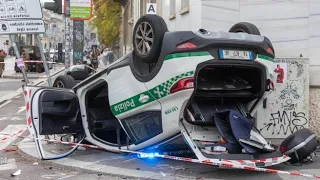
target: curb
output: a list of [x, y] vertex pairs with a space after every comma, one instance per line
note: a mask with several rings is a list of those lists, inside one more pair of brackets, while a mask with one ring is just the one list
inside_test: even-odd
[[[23, 76], [21, 75], [22, 76], [18, 75], [3, 75], [2, 78], [13, 79], [23, 79]], [[28, 77], [28, 79], [37, 79], [41, 77], [42, 76], [36, 76], [32, 77]]]
[[[6, 75], [4, 74], [3, 73], [2, 78], [13, 79], [22, 79], [23, 77], [24, 76], [20, 73], [16, 74]], [[47, 78], [47, 76], [46, 75], [36, 76], [28, 76], [28, 75], [27, 73], [28, 79], [36, 79], [43, 78]], [[52, 73], [54, 74], [50, 74], [50, 78], [51, 77], [57, 74], [58, 73], [59, 73], [64, 70], [65, 70], [63, 67], [62, 69], [55, 72]]]

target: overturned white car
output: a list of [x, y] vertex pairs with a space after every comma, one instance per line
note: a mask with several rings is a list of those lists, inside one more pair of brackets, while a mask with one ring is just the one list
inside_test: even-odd
[[[36, 139], [36, 144], [42, 159], [51, 159], [43, 155], [43, 149], [39, 139], [40, 135], [65, 134], [74, 134], [80, 139], [84, 138], [92, 144], [112, 150], [150, 151], [159, 152], [182, 148], [190, 148], [198, 160], [212, 162], [224, 160], [236, 164], [242, 164], [258, 167], [275, 165], [290, 160], [295, 162], [305, 158], [316, 149], [318, 143], [314, 134], [307, 129], [299, 130], [286, 139], [279, 149], [266, 141], [255, 127], [255, 122], [260, 120], [253, 118], [256, 108], [271, 91], [273, 86], [272, 81], [274, 49], [269, 39], [260, 35], [259, 30], [253, 25], [249, 23], [239, 23], [233, 26], [229, 32], [217, 32], [204, 30], [192, 31], [168, 32], [166, 24], [161, 17], [154, 15], [145, 15], [140, 18], [135, 26], [133, 38], [134, 51], [116, 61], [105, 69], [91, 76], [75, 86], [72, 90], [55, 88], [24, 86], [25, 98], [27, 105], [27, 121], [30, 132]], [[61, 156], [69, 155], [71, 151]]]

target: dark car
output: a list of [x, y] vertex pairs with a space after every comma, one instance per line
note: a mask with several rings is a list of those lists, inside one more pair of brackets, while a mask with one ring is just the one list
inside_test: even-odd
[[[23, 46], [19, 46], [18, 48], [20, 53], [23, 49], [24, 49], [26, 53], [30, 54], [29, 55], [29, 61], [41, 61], [41, 56], [39, 47], [30, 45], [27, 45]], [[36, 72], [40, 73], [44, 72], [44, 67], [42, 62], [26, 62], [28, 63], [24, 63], [29, 67], [27, 68], [29, 72]], [[53, 64], [48, 62], [51, 62], [50, 59], [49, 53], [44, 53], [45, 55], [46, 60], [48, 63], [48, 68], [51, 69], [53, 68]], [[17, 63], [15, 63], [15, 71], [17, 72], [21, 72], [20, 68], [17, 65]]]

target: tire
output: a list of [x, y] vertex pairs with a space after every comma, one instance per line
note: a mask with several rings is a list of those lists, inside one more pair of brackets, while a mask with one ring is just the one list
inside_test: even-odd
[[240, 22], [238, 23], [237, 23], [230, 28], [229, 32], [235, 32], [233, 33], [244, 32], [249, 34], [260, 35], [261, 35], [259, 30], [254, 24], [246, 22]]
[[72, 76], [68, 75], [62, 75], [58, 76], [55, 80], [53, 84], [53, 87], [62, 88], [70, 89], [72, 88], [76, 85], [75, 81]]
[[[162, 44], [164, 35], [168, 30], [167, 26], [165, 22], [160, 16], [156, 15], [147, 14], [139, 18], [134, 28], [133, 35], [133, 44], [134, 52], [139, 58], [142, 62], [147, 63], [154, 61], [159, 55], [161, 51]], [[150, 38], [150, 33], [148, 36], [141, 34], [142, 30], [145, 33], [151, 31], [152, 38]], [[147, 42], [150, 47], [149, 51], [148, 49], [147, 51], [147, 46], [143, 46], [145, 45]], [[151, 41], [146, 39], [149, 38], [153, 40]]]

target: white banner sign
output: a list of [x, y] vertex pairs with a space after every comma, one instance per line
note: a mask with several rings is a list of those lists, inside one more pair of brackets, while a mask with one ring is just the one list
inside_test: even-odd
[[19, 20], [15, 21], [0, 21], [0, 35], [7, 34], [20, 34], [39, 33], [44, 33], [45, 31], [44, 23], [43, 20]]
[[40, 2], [39, 0], [0, 0], [0, 19], [4, 20], [19, 19], [42, 19], [42, 12]]

